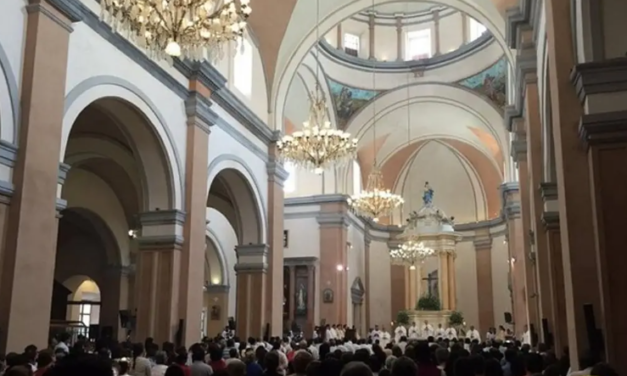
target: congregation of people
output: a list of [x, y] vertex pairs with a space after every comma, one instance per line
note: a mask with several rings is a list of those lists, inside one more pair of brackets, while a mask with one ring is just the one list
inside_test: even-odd
[[527, 329], [520, 340], [505, 336], [509, 333], [501, 327], [498, 332], [491, 327], [483, 339], [472, 325], [462, 336], [455, 328], [434, 327], [426, 321], [422, 325], [398, 326], [392, 335], [383, 327], [374, 326], [362, 339], [355, 330], [344, 325], [329, 325], [317, 328], [312, 338], [304, 339], [299, 333], [289, 332], [285, 337], [251, 338], [243, 342], [228, 328], [214, 338], [207, 338], [186, 348], [167, 342], [159, 346], [150, 337], [143, 343], [104, 341], [90, 341], [81, 336], [71, 345], [69, 333], [62, 333], [49, 349], [38, 350], [34, 345], [27, 346], [21, 354], [11, 353], [0, 358], [0, 376], [229, 376], [514, 376], [619, 376], [609, 365], [602, 363], [592, 354], [583, 354], [579, 360], [580, 369], [571, 369], [567, 350], [556, 352], [542, 343], [534, 347], [525, 342], [530, 336]]

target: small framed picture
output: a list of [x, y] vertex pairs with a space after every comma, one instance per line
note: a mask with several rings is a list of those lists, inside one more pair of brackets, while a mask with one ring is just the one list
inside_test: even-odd
[[328, 288], [323, 291], [323, 303], [333, 303], [334, 298], [333, 294], [333, 290], [332, 290], [329, 288]]

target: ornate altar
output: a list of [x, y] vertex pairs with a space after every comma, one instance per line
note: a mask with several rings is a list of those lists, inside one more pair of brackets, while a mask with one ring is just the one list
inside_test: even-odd
[[[423, 206], [417, 211], [411, 212], [403, 232], [398, 238], [400, 242], [399, 250], [392, 250], [392, 263], [401, 263], [409, 268], [407, 287], [410, 321], [422, 322], [427, 319], [435, 328], [441, 322], [446, 328], [451, 311], [456, 310], [456, 273], [455, 269], [456, 245], [463, 237], [454, 230], [454, 218], [448, 216], [433, 203], [434, 191], [426, 182], [423, 197]], [[434, 310], [415, 310], [419, 298], [425, 296], [437, 297], [440, 304], [440, 311]]]

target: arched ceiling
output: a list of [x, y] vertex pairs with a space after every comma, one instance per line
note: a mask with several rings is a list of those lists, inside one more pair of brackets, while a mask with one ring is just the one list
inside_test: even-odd
[[388, 15], [392, 16], [398, 14], [409, 14], [423, 12], [428, 10], [437, 6], [436, 4], [427, 2], [400, 2], [396, 3], [391, 3], [380, 5], [374, 8], [376, 14]]

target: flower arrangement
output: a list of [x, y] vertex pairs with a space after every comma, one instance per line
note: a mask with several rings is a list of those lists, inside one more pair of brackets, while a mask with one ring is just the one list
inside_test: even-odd
[[397, 315], [396, 321], [398, 325], [408, 325], [410, 320], [408, 312], [406, 310], [402, 310], [398, 312]]
[[449, 317], [449, 326], [454, 327], [460, 326], [463, 325], [464, 321], [463, 315], [462, 313], [458, 311], [454, 311]]
[[441, 306], [438, 297], [434, 295], [429, 294], [421, 297], [418, 301], [416, 307], [417, 310], [426, 311], [436, 311], [441, 310]]

